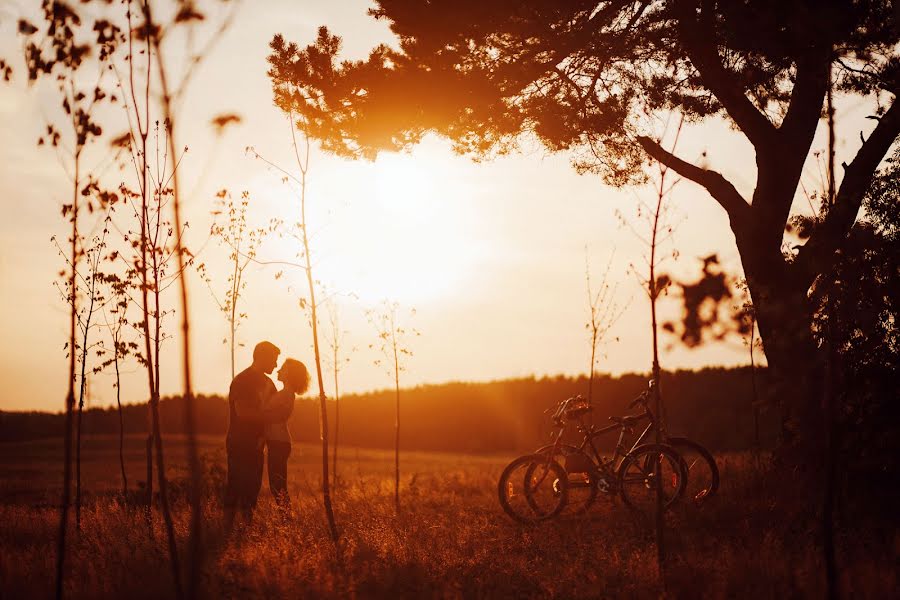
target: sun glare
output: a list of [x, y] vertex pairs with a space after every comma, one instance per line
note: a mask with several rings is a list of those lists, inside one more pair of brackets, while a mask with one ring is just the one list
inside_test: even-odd
[[327, 191], [328, 207], [318, 206], [310, 229], [313, 236], [319, 231], [312, 254], [318, 257], [316, 276], [327, 286], [337, 291], [356, 294], [363, 302], [374, 302], [386, 298], [413, 304], [442, 297], [458, 289], [471, 271], [475, 258], [465, 239], [465, 203], [460, 201], [467, 192], [465, 186], [450, 177], [450, 166], [426, 157], [403, 155], [384, 155], [374, 163], [351, 164]]

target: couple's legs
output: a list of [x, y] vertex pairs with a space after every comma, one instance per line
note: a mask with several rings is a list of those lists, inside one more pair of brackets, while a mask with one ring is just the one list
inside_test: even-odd
[[246, 523], [250, 523], [252, 519], [252, 513], [257, 501], [262, 482], [263, 460], [263, 449], [255, 442], [239, 444], [237, 443], [226, 445], [228, 470], [227, 477], [224, 515], [226, 532], [230, 532], [233, 527], [236, 511], [240, 511]]
[[287, 489], [287, 464], [291, 449], [291, 442], [267, 441], [268, 455], [267, 465], [270, 490], [278, 504], [283, 508], [290, 506], [290, 500]]
[[[246, 524], [250, 523], [262, 484], [264, 463], [265, 459], [262, 447], [254, 442], [243, 444], [234, 443], [227, 445], [227, 460], [228, 468], [224, 515], [226, 533], [232, 530], [237, 511], [241, 514]], [[287, 464], [291, 449], [290, 442], [267, 441], [269, 487], [277, 503], [283, 508], [289, 507], [290, 501], [287, 489]]]

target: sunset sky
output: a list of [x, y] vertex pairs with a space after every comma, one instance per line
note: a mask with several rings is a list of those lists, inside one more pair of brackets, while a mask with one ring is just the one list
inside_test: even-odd
[[[636, 215], [637, 199], [651, 200], [651, 188], [613, 189], [594, 176], [577, 176], [566, 154], [553, 155], [525, 139], [521, 153], [481, 164], [453, 154], [445, 140], [428, 138], [410, 154], [385, 154], [373, 163], [341, 160], [312, 149], [308, 198], [316, 277], [333, 293], [347, 334], [343, 346], [350, 359], [342, 374], [342, 391], [362, 391], [391, 385], [372, 348], [376, 334], [365, 313], [387, 298], [417, 312], [406, 324], [422, 333], [409, 342], [413, 355], [401, 380], [402, 385], [587, 372], [590, 352], [587, 336], [586, 251], [596, 280], [612, 256], [610, 279], [617, 287], [615, 301], [626, 309], [603, 349], [598, 369], [605, 372], [648, 371], [651, 362], [648, 302], [628, 264], [642, 268], [645, 249], [630, 227], [621, 225], [617, 211], [640, 232], [647, 227]], [[180, 144], [191, 147], [182, 167], [190, 232], [186, 242], [208, 266], [220, 291], [225, 288], [227, 249], [207, 240], [216, 190], [250, 191], [252, 223], [263, 226], [272, 218], [296, 220], [299, 202], [277, 173], [244, 152], [247, 145], [291, 170], [290, 130], [282, 113], [273, 106], [265, 62], [269, 41], [276, 32], [302, 44], [310, 43], [321, 23], [343, 37], [346, 58], [362, 58], [377, 43], [392, 41], [387, 26], [366, 16], [367, 1], [244, 2], [234, 26], [220, 40], [193, 80], [180, 115]], [[14, 59], [15, 81], [0, 87], [0, 191], [4, 207], [0, 223], [0, 410], [62, 410], [66, 386], [67, 308], [53, 284], [64, 265], [49, 238], [67, 231], [59, 210], [71, 186], [55, 154], [34, 144], [55, 108], [51, 89], [26, 87], [15, 28], [20, 14], [5, 4], [0, 9], [0, 56]], [[312, 364], [311, 334], [297, 298], [306, 295], [302, 272], [269, 266], [251, 267], [243, 306], [249, 315], [240, 331], [239, 369], [248, 364], [253, 343], [266, 338], [282, 348], [282, 354]], [[697, 186], [682, 181], [670, 197], [675, 237], [663, 251], [681, 255], [663, 268], [690, 277], [697, 273], [699, 257], [717, 253], [730, 269], [737, 270], [737, 253], [724, 211]], [[226, 393], [230, 379], [226, 319], [217, 309], [205, 284], [195, 274], [190, 280], [196, 389], [206, 393]], [[706, 160], [748, 197], [755, 182], [755, 163], [750, 144], [719, 121], [684, 130], [677, 154], [692, 161]], [[746, 351], [739, 339], [695, 350], [667, 349], [661, 362], [666, 369], [746, 362]], [[872, 130], [864, 104], [839, 105], [838, 164], [857, 150], [860, 131]], [[164, 342], [162, 394], [180, 390], [180, 346], [175, 338]], [[146, 377], [133, 361], [123, 384], [123, 400], [135, 402], [147, 399]], [[297, 250], [290, 241], [273, 239], [260, 248], [260, 260], [292, 260]], [[111, 374], [91, 379], [91, 405], [107, 405], [115, 400]], [[208, 122], [214, 115], [234, 112], [244, 120], [217, 138]], [[820, 171], [812, 158], [803, 181], [808, 190], [822, 187]], [[677, 315], [671, 298], [662, 307], [668, 317]], [[169, 332], [176, 334], [178, 315], [167, 318]], [[166, 297], [171, 308], [178, 303], [174, 286]], [[808, 203], [799, 200], [794, 208], [809, 213]], [[814, 149], [824, 149], [824, 136], [820, 135]]]

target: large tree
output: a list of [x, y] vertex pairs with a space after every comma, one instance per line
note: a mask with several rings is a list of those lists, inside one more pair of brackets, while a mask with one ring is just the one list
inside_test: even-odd
[[[378, 45], [363, 61], [340, 61], [340, 39], [322, 27], [315, 42], [305, 48], [275, 35], [270, 62], [277, 104], [300, 115], [310, 132], [327, 150], [346, 156], [373, 158], [379, 151], [409, 148], [430, 132], [450, 138], [460, 152], [482, 158], [510, 151], [525, 137], [536, 138], [552, 151], [569, 151], [578, 171], [597, 173], [613, 185], [640, 181], [645, 163], [655, 159], [704, 188], [728, 215], [756, 309], [760, 331], [771, 367], [795, 377], [798, 393], [791, 418], [814, 440], [821, 420], [815, 383], [821, 363], [812, 327], [813, 310], [807, 294], [821, 274], [829, 272], [852, 227], [876, 169], [900, 133], [900, 107], [894, 102], [900, 85], [900, 9], [889, 1], [777, 0], [609, 0], [525, 0], [486, 2], [482, 0], [379, 0], [369, 14], [387, 22], [399, 41], [397, 46]], [[833, 205], [802, 248], [785, 251], [784, 236], [803, 168], [809, 158], [829, 87], [839, 94], [870, 99], [876, 124], [845, 168]], [[674, 111], [690, 122], [722, 116], [754, 146], [758, 181], [751, 197], [746, 197], [719, 173], [667, 152], [654, 136], [653, 122]]]

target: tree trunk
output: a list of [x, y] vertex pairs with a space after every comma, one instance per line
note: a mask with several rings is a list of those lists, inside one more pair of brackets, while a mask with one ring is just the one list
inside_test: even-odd
[[815, 472], [820, 468], [824, 450], [824, 417], [822, 406], [823, 356], [812, 335], [812, 309], [807, 296], [809, 287], [803, 278], [797, 277], [778, 251], [765, 256], [744, 247], [741, 254], [769, 369], [774, 377], [775, 393], [782, 406], [782, 458], [787, 459], [787, 464], [799, 469], [800, 478], [808, 483], [818, 478]]

